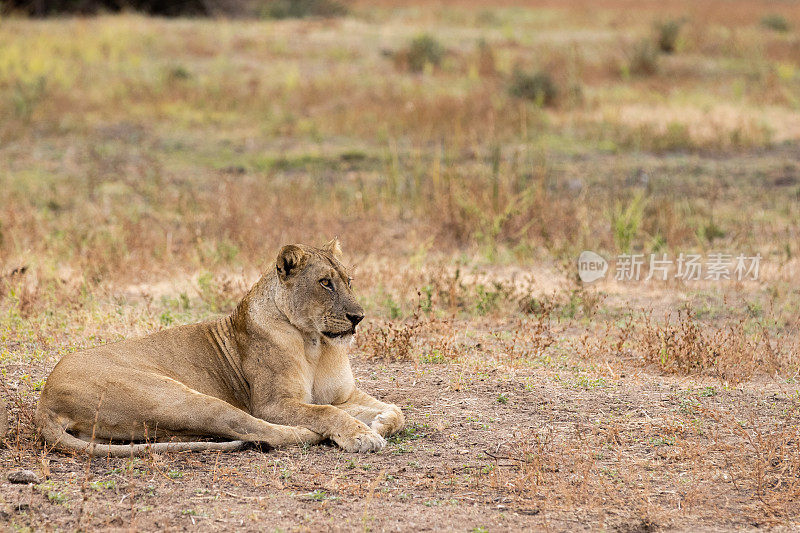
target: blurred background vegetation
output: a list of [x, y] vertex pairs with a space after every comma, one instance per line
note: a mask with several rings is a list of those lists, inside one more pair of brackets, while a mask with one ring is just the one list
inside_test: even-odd
[[92, 15], [133, 11], [149, 15], [166, 16], [208, 16], [294, 18], [312, 16], [326, 17], [344, 15], [348, 13], [346, 4], [333, 0], [224, 0], [218, 1], [202, 0], [152, 1], [78, 0], [8, 0], [1, 5], [4, 12], [40, 17], [63, 15]]
[[[403, 264], [476, 262], [486, 265], [560, 265], [587, 248], [606, 254], [725, 250], [762, 255], [777, 266], [795, 264], [800, 223], [800, 172], [795, 151], [800, 133], [800, 18], [795, 4], [762, 1], [578, 2], [505, 2], [489, 8], [479, 2], [453, 1], [431, 6], [389, 2], [280, 1], [175, 3], [5, 2], [0, 27], [0, 264], [4, 292], [20, 293], [18, 272], [25, 269], [27, 292], [78, 302], [95, 288], [230, 271], [252, 272], [264, 267], [280, 244], [291, 241], [320, 242], [337, 233], [353, 258], [385, 257]], [[403, 297], [413, 300], [418, 286]]]

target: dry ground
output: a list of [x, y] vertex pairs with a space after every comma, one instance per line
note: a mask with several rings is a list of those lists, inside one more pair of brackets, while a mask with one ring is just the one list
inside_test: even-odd
[[[800, 13], [797, 2], [740, 1], [590, 2], [504, 2], [493, 7], [462, 0], [427, 6], [384, 1], [356, 3], [348, 16], [332, 20], [166, 20], [130, 15], [42, 20], [0, 19], [0, 391], [11, 407], [11, 429], [0, 452], [0, 525], [12, 530], [417, 530], [490, 531], [603, 529], [629, 531], [800, 528], [800, 258], [800, 172], [797, 144], [800, 134]], [[285, 242], [322, 243], [338, 233], [368, 314], [352, 358], [361, 387], [404, 408], [409, 427], [377, 455], [350, 455], [328, 445], [229, 454], [179, 454], [108, 460], [50, 452], [38, 440], [30, 419], [44, 380], [59, 358], [70, 351], [226, 313]], [[575, 259], [586, 248], [612, 258], [621, 253], [762, 254], [758, 281], [578, 282]], [[553, 99], [515, 97], [515, 72], [543, 73], [557, 88]], [[673, 53], [658, 52], [659, 23], [680, 23]], [[22, 467], [36, 471], [41, 483], [22, 487], [4, 482], [6, 472]], [[434, 44], [416, 53], [411, 41], [427, 32], [442, 48], [438, 60]], [[420, 72], [412, 70], [414, 54], [424, 55]]]
[[[772, 525], [796, 527], [797, 429], [787, 427], [796, 417], [796, 389], [772, 384], [729, 389], [694, 380], [667, 378], [636, 371], [583, 380], [542, 372], [466, 371], [446, 365], [417, 368], [400, 364], [371, 364], [356, 358], [355, 365], [360, 383], [369, 391], [405, 407], [409, 429], [378, 455], [351, 455], [326, 445], [305, 449], [253, 450], [227, 456], [209, 453], [153, 456], [140, 460], [100, 459], [36, 453], [28, 429], [3, 457], [4, 470], [23, 465], [48, 474], [48, 480], [34, 487], [3, 485], [3, 519], [15, 527], [74, 529], [79, 528], [209, 529], [284, 530], [519, 530], [523, 528], [651, 530], [665, 528], [726, 530]], [[26, 369], [8, 368], [12, 376]]]

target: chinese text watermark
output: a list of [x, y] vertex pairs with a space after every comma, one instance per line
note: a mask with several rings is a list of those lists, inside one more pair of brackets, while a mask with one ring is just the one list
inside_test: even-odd
[[[652, 254], [621, 254], [617, 256], [614, 266], [614, 280], [623, 282], [678, 279], [685, 281], [720, 281], [729, 280], [734, 281], [757, 280], [759, 275], [761, 255], [748, 256], [744, 254], [710, 253], [705, 255], [680, 253], [677, 257], [669, 257], [667, 253]], [[603, 257], [593, 251], [583, 251], [578, 258], [578, 273], [581, 280], [588, 283], [605, 277], [609, 269], [609, 264]]]

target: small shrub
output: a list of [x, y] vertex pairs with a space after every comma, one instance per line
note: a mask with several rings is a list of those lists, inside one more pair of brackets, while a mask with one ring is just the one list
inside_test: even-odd
[[476, 287], [476, 310], [479, 315], [484, 316], [490, 313], [498, 308], [500, 298], [505, 291], [504, 287], [501, 284], [494, 282], [494, 290], [488, 288], [482, 284], [478, 284]]
[[644, 211], [647, 203], [647, 199], [643, 194], [639, 193], [626, 205], [620, 202], [617, 203], [614, 210], [610, 216], [612, 233], [615, 243], [620, 251], [624, 253], [629, 253], [631, 249], [633, 241], [638, 234], [642, 223]]
[[705, 241], [711, 244], [717, 239], [722, 238], [726, 235], [725, 231], [712, 219], [705, 223], [700, 224], [697, 229], [697, 236], [701, 241]]
[[58, 504], [65, 504], [68, 502], [68, 498], [63, 492], [57, 491], [50, 491], [47, 493], [47, 497], [50, 502]]
[[181, 65], [174, 65], [167, 70], [166, 75], [167, 80], [172, 81], [182, 81], [191, 79], [192, 75], [190, 71], [185, 67]]
[[689, 127], [685, 124], [678, 122], [671, 121], [667, 125], [666, 129], [662, 135], [657, 135], [653, 140], [653, 150], [671, 151], [685, 149], [690, 149], [695, 146]]
[[[664, 372], [686, 375], [712, 375], [735, 383], [759, 375], [795, 375], [798, 368], [798, 355], [796, 341], [789, 337], [773, 338], [763, 325], [743, 319], [736, 321], [727, 321], [718, 325], [710, 325], [701, 321], [691, 306], [680, 309], [676, 319], [668, 316], [660, 323], [654, 322], [648, 314], [643, 321], [631, 328], [628, 345], [641, 355], [644, 363], [656, 365]], [[710, 396], [714, 393], [706, 391], [703, 395]]]
[[401, 305], [394, 300], [391, 295], [386, 295], [385, 301], [385, 305], [388, 311], [389, 317], [394, 320], [402, 317], [403, 313]]
[[317, 489], [312, 492], [307, 494], [305, 498], [316, 501], [323, 501], [327, 499], [332, 498], [323, 490]]
[[555, 297], [544, 295], [538, 297], [531, 294], [524, 294], [518, 301], [520, 312], [539, 317], [549, 317], [552, 313], [556, 306]]
[[397, 54], [396, 59], [403, 64], [412, 72], [422, 72], [428, 64], [433, 67], [438, 67], [441, 63], [445, 53], [444, 47], [433, 37], [427, 34], [423, 34], [418, 36], [412, 40], [407, 49], [402, 51]]
[[557, 88], [552, 78], [548, 73], [541, 71], [530, 74], [518, 70], [514, 72], [509, 88], [509, 92], [512, 96], [533, 101], [542, 106], [552, 105], [557, 97]]
[[43, 75], [33, 80], [25, 82], [18, 81], [11, 92], [15, 115], [19, 118], [29, 120], [40, 103], [46, 98], [47, 88], [47, 80]]
[[412, 349], [418, 331], [424, 324], [416, 313], [408, 322], [388, 323], [386, 327], [374, 326], [366, 328], [358, 338], [359, 347], [365, 350], [368, 358], [373, 359], [395, 361], [410, 361], [414, 360]]
[[630, 53], [627, 67], [630, 74], [637, 75], [654, 75], [658, 70], [658, 51], [652, 42], [648, 39], [642, 39], [633, 45]]
[[197, 282], [197, 291], [201, 299], [209, 308], [212, 312], [226, 312], [232, 309], [247, 290], [240, 281], [237, 282], [230, 278], [222, 276], [215, 278], [213, 274], [206, 272], [198, 277]]
[[670, 54], [675, 52], [678, 38], [684, 21], [676, 19], [671, 19], [666, 21], [656, 22], [655, 27], [657, 39], [657, 43], [659, 50], [665, 53]]
[[775, 13], [764, 15], [764, 17], [761, 20], [761, 25], [766, 28], [774, 31], [783, 32], [788, 32], [790, 29], [790, 25], [786, 18], [782, 15]]

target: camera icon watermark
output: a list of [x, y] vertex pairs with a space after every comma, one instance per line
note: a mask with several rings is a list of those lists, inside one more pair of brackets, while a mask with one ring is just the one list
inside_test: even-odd
[[[624, 282], [678, 279], [685, 281], [735, 281], [758, 280], [760, 269], [761, 255], [748, 256], [743, 254], [711, 253], [705, 255], [680, 253], [676, 258], [670, 258], [667, 253], [658, 254], [652, 253], [647, 255], [643, 254], [619, 254], [614, 262], [614, 280]], [[605, 278], [610, 268], [609, 262], [595, 251], [584, 251], [578, 257], [577, 266], [579, 278], [586, 284]]]

